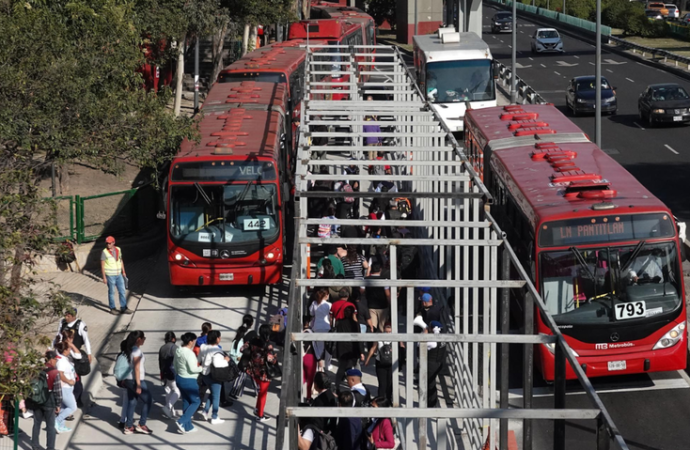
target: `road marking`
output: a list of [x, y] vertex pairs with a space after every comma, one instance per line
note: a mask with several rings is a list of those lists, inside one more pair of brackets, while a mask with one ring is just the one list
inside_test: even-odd
[[613, 73], [613, 71], [609, 69], [606, 69], [607, 72], [612, 73]]
[[529, 60], [533, 61], [533, 58], [532, 57], [528, 57]]
[[524, 34], [524, 31], [520, 30], [521, 31], [519, 32]]
[[579, 56], [575, 55], [574, 56], [573, 54], [574, 58], [579, 59]]
[[547, 67], [543, 64], [539, 64], [544, 68], [545, 68]]
[[679, 370], [677, 371], [681, 376], [688, 384], [690, 387], [690, 376], [683, 370]]
[[559, 72], [555, 71], [554, 72], [555, 74], [559, 76], [561, 76], [561, 74]]
[[633, 122], [634, 124], [635, 125], [641, 129], [641, 130], [645, 130], [645, 128], [641, 126], [641, 125], [636, 122]]
[[631, 79], [626, 77], [626, 81], [627, 80], [631, 82], [634, 83], [634, 80]]
[[596, 63], [590, 62], [589, 63], [589, 64], [594, 66], [595, 64]]
[[512, 49], [512, 45], [507, 46]]
[[679, 152], [678, 152], [671, 147], [669, 145], [665, 144], [665, 147], [675, 154], [678, 155], [679, 155]]
[[639, 62], [635, 62], [638, 64], [642, 66], [646, 66], [646, 65], [638, 61]]
[[[686, 389], [690, 388], [689, 381], [680, 378], [678, 379], [669, 379], [651, 380], [654, 385], [641, 387], [603, 388], [604, 389], [595, 388], [598, 395], [606, 393], [616, 393], [637, 392], [648, 391], [665, 390]], [[553, 392], [552, 388], [546, 387], [533, 388], [533, 397], [549, 397], [553, 396]], [[514, 399], [522, 399], [522, 389], [511, 389], [509, 392], [509, 398]], [[585, 391], [575, 391], [573, 392], [567, 392], [567, 395], [585, 395]]]

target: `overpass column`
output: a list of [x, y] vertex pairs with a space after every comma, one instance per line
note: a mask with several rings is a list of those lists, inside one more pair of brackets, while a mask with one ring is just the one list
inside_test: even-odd
[[481, 39], [482, 35], [482, 0], [458, 0], [459, 22], [459, 32], [475, 32]]
[[429, 34], [434, 32], [443, 24], [443, 0], [396, 0], [397, 30], [397, 41], [403, 43], [412, 44], [412, 39], [415, 33], [415, 15], [417, 20], [417, 34]]

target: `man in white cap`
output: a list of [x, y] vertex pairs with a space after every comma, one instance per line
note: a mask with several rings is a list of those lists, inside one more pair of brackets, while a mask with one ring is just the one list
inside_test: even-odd
[[115, 315], [118, 314], [115, 303], [115, 289], [119, 292], [120, 312], [123, 314], [132, 314], [133, 312], [127, 308], [127, 304], [125, 292], [126, 287], [125, 285], [126, 273], [122, 258], [122, 252], [120, 248], [115, 245], [115, 238], [109, 235], [106, 239], [107, 246], [103, 251], [101, 255], [101, 262], [103, 281], [108, 287], [108, 296], [110, 313]]

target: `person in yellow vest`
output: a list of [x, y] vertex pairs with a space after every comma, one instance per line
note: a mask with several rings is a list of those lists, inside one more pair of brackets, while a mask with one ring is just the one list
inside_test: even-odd
[[133, 314], [132, 310], [128, 309], [125, 293], [125, 285], [126, 273], [123, 262], [121, 249], [115, 245], [115, 238], [109, 235], [106, 239], [107, 246], [103, 251], [101, 255], [101, 263], [103, 279], [104, 283], [108, 285], [108, 297], [111, 314], [118, 314], [115, 304], [115, 288], [118, 291], [120, 304], [122, 314]]

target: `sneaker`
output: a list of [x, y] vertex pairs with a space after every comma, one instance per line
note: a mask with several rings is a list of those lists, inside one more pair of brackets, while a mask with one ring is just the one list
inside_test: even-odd
[[166, 406], [162, 406], [162, 414], [166, 419], [170, 419], [174, 418], [174, 413], [171, 412]]
[[225, 422], [225, 420], [218, 418], [214, 419], [213, 419], [209, 422], [213, 425], [217, 425], [221, 424]]
[[133, 311], [131, 309], [127, 308], [123, 308], [122, 310], [121, 308], [121, 314], [125, 314], [129, 315], [133, 314]]
[[119, 313], [117, 309], [110, 309], [110, 314], [114, 315], [118, 315]]
[[198, 431], [198, 428], [194, 427], [193, 428], [185, 432], [188, 433], [193, 433]]
[[185, 431], [183, 426], [179, 422], [175, 422], [176, 425], [180, 434], [185, 434]]
[[268, 416], [264, 415], [265, 416], [258, 417], [255, 419], [259, 422], [266, 422], [270, 420], [270, 418]]
[[23, 411], [22, 415], [24, 419], [28, 419], [32, 417], [34, 415], [32, 411], [27, 409], [28, 410]]
[[123, 434], [128, 435], [130, 435], [134, 433], [134, 427], [125, 427], [123, 430]]
[[125, 422], [118, 422], [118, 427], [120, 430], [124, 430], [126, 425]]
[[209, 412], [201, 410], [203, 411], [200, 411], [200, 414], [206, 422], [208, 419], [208, 413]]
[[64, 419], [67, 421], [73, 421], [75, 420], [74, 415], [71, 415], [66, 418]]
[[56, 428], [56, 431], [59, 433], [67, 433], [72, 431], [73, 430], [63, 424], [58, 427], [60, 428]]
[[134, 431], [144, 434], [152, 434], [152, 431], [145, 425], [141, 425], [137, 424], [134, 428]]

